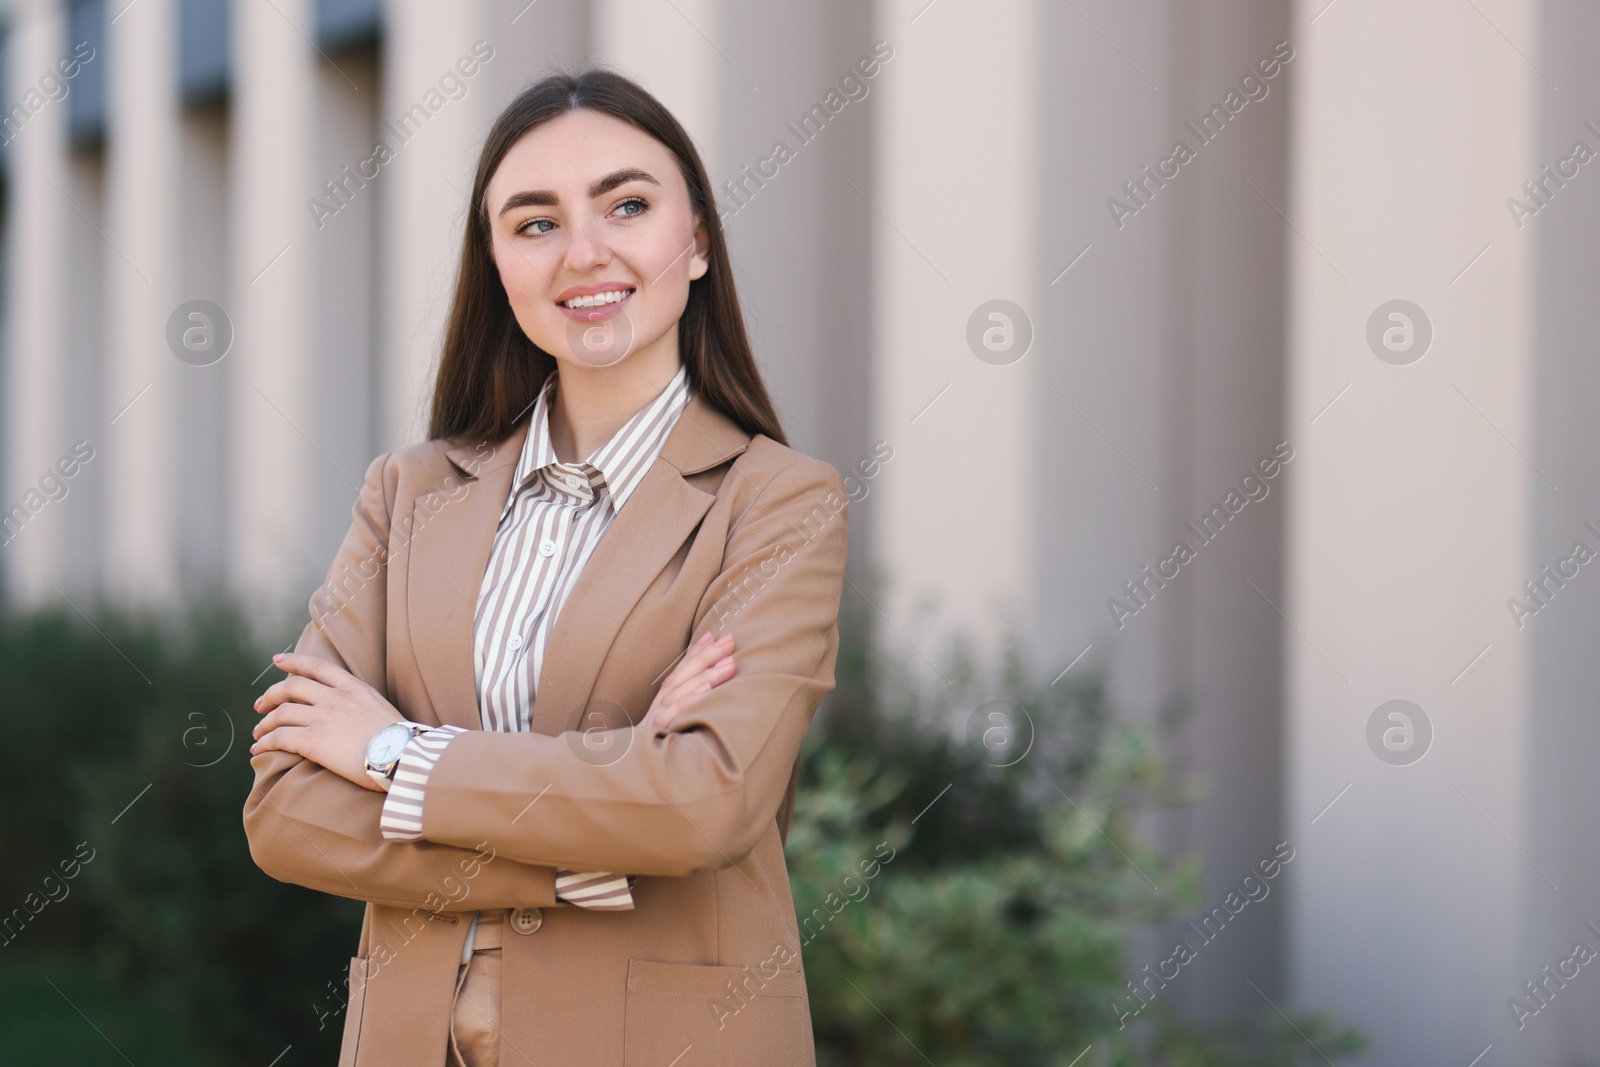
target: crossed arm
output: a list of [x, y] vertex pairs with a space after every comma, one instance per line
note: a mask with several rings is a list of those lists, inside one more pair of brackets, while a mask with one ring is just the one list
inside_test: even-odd
[[[819, 461], [804, 461], [774, 475], [729, 535], [723, 570], [707, 590], [696, 614], [696, 632], [739, 632], [740, 671], [706, 692], [698, 683], [667, 726], [649, 716], [631, 731], [624, 757], [604, 767], [585, 761], [561, 737], [467, 731], [449, 743], [429, 777], [421, 841], [388, 842], [378, 827], [385, 795], [358, 781], [360, 752], [340, 743], [325, 756], [347, 774], [295, 751], [327, 725], [331, 736], [369, 738], [379, 725], [403, 718], [373, 687], [384, 677], [385, 592], [382, 581], [370, 582], [336, 613], [312, 616], [294, 656], [327, 661], [326, 668], [290, 658], [307, 669], [281, 684], [283, 700], [271, 713], [346, 701], [366, 707], [364, 721], [275, 725], [252, 751], [256, 780], [243, 814], [253, 858], [269, 875], [328, 893], [401, 907], [424, 907], [464, 865], [492, 853], [473, 881], [471, 908], [554, 905], [556, 867], [682, 876], [700, 868], [733, 864], [752, 849], [780, 806], [809, 721], [833, 682], [837, 612], [847, 545], [846, 506], [838, 473]], [[353, 561], [385, 556], [396, 474], [382, 456], [373, 463], [331, 574]], [[534, 794], [542, 797], [539, 819], [520, 819]]]
[[833, 688], [838, 642], [837, 617], [847, 551], [847, 503], [839, 473], [826, 463], [805, 458], [775, 473], [730, 527], [720, 568], [697, 605], [692, 632], [731, 632], [737, 636], [739, 665], [735, 676], [698, 697], [664, 731], [641, 723], [610, 742], [622, 756], [598, 765], [565, 739], [534, 733], [488, 735], [478, 730], [459, 734], [448, 745], [429, 774], [421, 834], [428, 843], [462, 846], [486, 842], [500, 854], [520, 862], [678, 877], [740, 862], [775, 823], [806, 733], [822, 698]]
[[[462, 847], [423, 842], [402, 846], [383, 840], [378, 824], [385, 794], [281, 744], [293, 735], [286, 734], [273, 744], [252, 746], [255, 781], [244, 805], [243, 821], [253, 860], [272, 877], [330, 894], [395, 907], [437, 910], [470, 871], [470, 908], [555, 906], [555, 869], [548, 865], [526, 864], [494, 855], [485, 841]], [[387, 612], [386, 567], [389, 551], [389, 524], [398, 484], [398, 467], [385, 454], [372, 461], [353, 511], [353, 521], [329, 570], [328, 585], [311, 598], [311, 619], [300, 635], [291, 660], [326, 664], [323, 682], [304, 681], [327, 692], [298, 694], [313, 702], [294, 706], [344, 712], [325, 716], [324, 758], [348, 771], [350, 762], [361, 763], [365, 741], [350, 743], [361, 732], [403, 718], [378, 690], [385, 678]], [[376, 572], [330, 611], [323, 597], [342, 574]], [[308, 729], [299, 739], [307, 742], [324, 730]]]
[[[406, 788], [399, 783], [386, 795], [365, 771], [363, 754], [368, 739], [386, 724], [406, 721], [384, 696], [335, 660], [298, 651], [273, 657], [275, 665], [291, 674], [265, 691], [254, 707], [264, 716], [254, 731], [252, 754], [285, 752], [364, 791], [379, 793], [380, 813], [377, 825], [388, 843], [420, 841], [420, 834], [397, 834], [392, 827], [394, 802]], [[688, 651], [659, 689], [643, 725], [653, 729], [666, 729], [689, 701], [733, 676], [732, 638], [712, 640], [709, 632]], [[620, 878], [603, 872], [577, 871], [556, 870], [553, 892], [558, 900], [590, 907], [632, 907], [631, 897]], [[408, 751], [428, 741], [433, 748], [462, 730], [444, 726], [413, 741]], [[347, 889], [339, 895], [357, 895], [367, 900], [350, 874], [335, 866]], [[458, 857], [456, 867], [478, 866]], [[421, 801], [421, 789], [411, 791]], [[314, 886], [330, 893], [340, 890]], [[294, 827], [310, 843], [302, 828]], [[503, 906], [481, 903], [481, 907]]]

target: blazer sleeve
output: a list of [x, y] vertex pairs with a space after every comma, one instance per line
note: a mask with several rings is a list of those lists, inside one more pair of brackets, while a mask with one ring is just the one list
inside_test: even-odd
[[[462, 845], [424, 842], [393, 842], [383, 839], [378, 822], [386, 794], [361, 787], [294, 753], [269, 749], [251, 758], [255, 782], [244, 804], [243, 821], [252, 857], [264, 872], [277, 879], [330, 894], [395, 907], [446, 910], [441, 901], [476, 908], [555, 906], [555, 869], [498, 855], [481, 839]], [[353, 521], [330, 568], [327, 582], [310, 600], [311, 618], [297, 641], [296, 652], [327, 658], [386, 695], [387, 567], [391, 513], [399, 474], [387, 453], [372, 461], [353, 511]], [[470, 894], [463, 901], [450, 898], [466, 876]]]
[[600, 766], [586, 760], [562, 736], [469, 732], [455, 736], [432, 770], [422, 822], [423, 839], [462, 847], [485, 841], [500, 854], [526, 863], [683, 877], [700, 869], [733, 865], [747, 855], [775, 822], [805, 735], [822, 698], [833, 689], [838, 642], [837, 619], [847, 556], [848, 503], [840, 474], [826, 462], [805, 457], [778, 472], [730, 529], [722, 567], [697, 606], [693, 637], [708, 629], [734, 633], [736, 675], [685, 707], [669, 728], [623, 727], [624, 756]]

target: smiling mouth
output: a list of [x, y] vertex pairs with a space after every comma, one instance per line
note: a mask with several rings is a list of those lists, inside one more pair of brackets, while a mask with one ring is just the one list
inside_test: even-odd
[[578, 310], [598, 308], [621, 301], [634, 293], [635, 288], [619, 288], [619, 289], [576, 297], [566, 301], [558, 302], [561, 306], [573, 310]]

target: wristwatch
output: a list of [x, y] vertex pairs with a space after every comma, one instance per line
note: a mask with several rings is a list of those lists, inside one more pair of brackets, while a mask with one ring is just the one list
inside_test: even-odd
[[416, 734], [423, 732], [426, 728], [406, 722], [395, 722], [381, 729], [371, 738], [366, 749], [365, 762], [366, 773], [386, 792], [390, 789], [400, 759], [406, 746]]

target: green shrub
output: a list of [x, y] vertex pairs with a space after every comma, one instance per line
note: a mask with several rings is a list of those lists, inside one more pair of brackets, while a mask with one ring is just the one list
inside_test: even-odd
[[[14, 908], [85, 841], [93, 852], [59, 903], [48, 903], [0, 952], [25, 962], [45, 958], [120, 982], [121, 995], [77, 1008], [104, 1030], [108, 1017], [131, 1029], [188, 1036], [215, 1061], [267, 1063], [291, 1044], [314, 1060], [337, 1059], [340, 1026], [318, 1027], [314, 1004], [331, 1000], [325, 982], [340, 979], [359, 930], [362, 905], [273, 881], [254, 866], [242, 828], [242, 807], [252, 780], [248, 750], [255, 717], [251, 702], [279, 673], [262, 676], [272, 650], [251, 636], [243, 613], [222, 603], [195, 607], [177, 617], [97, 610], [91, 623], [72, 610], [0, 615], [0, 670], [7, 679], [6, 730], [25, 757], [0, 778], [0, 808], [10, 813], [0, 900]], [[87, 1028], [70, 1004], [59, 1015], [3, 1019], [0, 1061], [13, 1062], [6, 1043], [26, 1044], [32, 1028]], [[12, 988], [22, 981], [7, 955], [0, 955]]]
[[[988, 672], [955, 648], [938, 657], [945, 677], [929, 684], [902, 658], [868, 648], [858, 617], [846, 612], [837, 688], [808, 739], [788, 850], [820, 1060], [829, 1065], [941, 1065], [1066, 1065], [1092, 1042], [1090, 1063], [1284, 1067], [1314, 1059], [1305, 1037], [1331, 1058], [1360, 1048], [1357, 1036], [1315, 1018], [1294, 1020], [1306, 1037], [1277, 1022], [1228, 1030], [1189, 1024], [1160, 1002], [1121, 1032], [1108, 1005], [1126, 992], [1130, 935], [1197, 906], [1198, 863], [1168, 863], [1135, 833], [1140, 814], [1183, 799], [1161, 765], [1152, 734], [1110, 715], [1100, 682], [1086, 669], [1052, 686], [1035, 683], [1015, 650]], [[152, 1048], [161, 1062], [270, 1062], [292, 1044], [297, 1062], [334, 1061], [343, 1018], [325, 1019], [359, 929], [361, 905], [274, 881], [253, 866], [242, 828], [253, 698], [276, 677], [268, 657], [300, 631], [298, 617], [252, 627], [239, 608], [216, 602], [169, 616], [96, 609], [92, 623], [72, 610], [0, 614], [0, 670], [9, 683], [4, 722], [19, 758], [0, 779], [0, 809], [7, 813], [0, 908], [37, 904], [45, 876], [62, 895], [0, 941], [0, 1062], [32, 1062], [70, 1033], [112, 1063]], [[950, 726], [991, 696], [1024, 708], [1036, 729], [1026, 756], [1009, 766]], [[60, 869], [85, 842], [93, 857], [63, 882]], [[275, 648], [252, 634], [281, 634]]]
[[[1128, 997], [1130, 938], [1135, 932], [1179, 917], [1201, 906], [1199, 861], [1167, 862], [1134, 832], [1139, 815], [1189, 799], [1159, 759], [1158, 732], [1110, 715], [1101, 676], [1085, 669], [1051, 684], [1033, 679], [1015, 637], [1006, 638], [999, 667], [983, 669], [956, 639], [938, 657], [938, 677], [918, 654], [868, 649], [865, 620], [847, 593], [838, 687], [806, 742], [802, 787], [787, 846], [820, 1064], [831, 1067], [1067, 1065], [1092, 1045], [1082, 1064], [1288, 1067], [1361, 1051], [1361, 1037], [1316, 1015], [1286, 1023], [1274, 1013], [1261, 1026], [1204, 1026], [1186, 1021], [1161, 999], [1124, 1030], [1111, 1004]], [[1010, 729], [999, 752], [985, 746], [986, 731]], [[890, 862], [861, 868], [891, 848]]]

